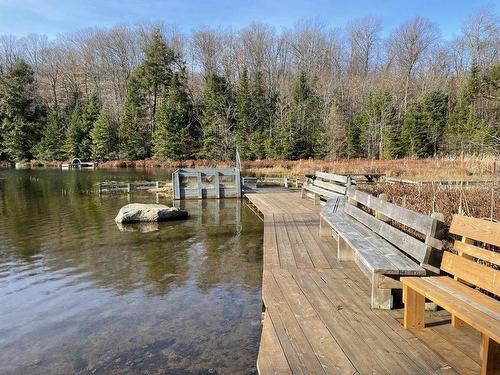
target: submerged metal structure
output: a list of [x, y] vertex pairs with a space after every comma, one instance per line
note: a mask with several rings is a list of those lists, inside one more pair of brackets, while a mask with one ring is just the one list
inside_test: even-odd
[[223, 198], [241, 198], [242, 194], [241, 184], [240, 169], [236, 168], [181, 168], [172, 173], [173, 195], [174, 200], [185, 199], [201, 199], [212, 198], [216, 199]]

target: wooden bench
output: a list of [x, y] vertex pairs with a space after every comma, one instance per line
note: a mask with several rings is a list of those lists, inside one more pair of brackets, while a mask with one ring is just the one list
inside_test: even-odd
[[330, 198], [346, 194], [346, 190], [351, 184], [351, 179], [349, 176], [326, 173], [317, 171], [313, 177], [308, 179], [302, 188], [302, 197], [311, 196], [316, 204], [321, 204], [322, 199], [327, 200]]
[[[389, 309], [393, 307], [392, 289], [401, 289], [399, 278], [403, 276], [424, 276], [430, 273], [438, 273], [441, 256], [442, 243], [440, 239], [445, 233], [441, 214], [429, 216], [418, 213], [388, 202], [384, 197], [378, 198], [351, 187], [347, 189], [347, 197], [336, 197], [329, 200], [320, 214], [320, 235], [332, 236], [336, 242], [337, 260], [354, 260], [372, 283], [371, 308]], [[421, 239], [415, 237], [402, 230], [404, 226], [416, 234], [420, 234]]]
[[[482, 374], [500, 374], [500, 303], [498, 298], [500, 294], [500, 253], [476, 246], [476, 241], [492, 247], [500, 248], [500, 224], [472, 218], [454, 215], [450, 229], [450, 233], [461, 236], [461, 241], [455, 241], [453, 246], [459, 255], [449, 252], [444, 252], [440, 269], [454, 277], [440, 276], [419, 278], [409, 277], [400, 278], [403, 285], [404, 315], [404, 327], [410, 329], [421, 329], [425, 327], [423, 305], [426, 297], [452, 314], [452, 325], [458, 327], [467, 324], [479, 331], [482, 335], [480, 353], [482, 364]], [[497, 298], [491, 297], [481, 292], [477, 288], [494, 294]]]

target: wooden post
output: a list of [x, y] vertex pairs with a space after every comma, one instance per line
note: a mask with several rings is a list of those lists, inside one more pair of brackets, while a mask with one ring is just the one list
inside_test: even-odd
[[173, 172], [172, 175], [172, 182], [173, 200], [179, 199], [180, 198], [176, 195], [179, 194], [179, 186], [178, 182], [179, 182], [178, 178], [178, 174], [177, 172]]
[[319, 194], [314, 193], [314, 203], [315, 205], [319, 205], [321, 200], [319, 199], [321, 198]]
[[393, 305], [393, 299], [391, 289], [387, 288], [381, 288], [379, 278], [384, 275], [374, 273], [372, 276], [372, 280], [371, 303], [371, 309], [383, 309], [388, 310], [392, 309]]
[[216, 192], [216, 198], [219, 199], [220, 199], [221, 195], [220, 194], [220, 187], [219, 176], [219, 172], [217, 171], [215, 172], [214, 181]]
[[[388, 222], [390, 219], [390, 218], [383, 214], [379, 212], [375, 212], [375, 214], [374, 216], [378, 219], [384, 222]], [[382, 201], [387, 202], [388, 200], [388, 195], [383, 193], [378, 196], [378, 200], [379, 199]]]
[[403, 285], [403, 291], [404, 313], [404, 327], [407, 329], [420, 329], [425, 328], [424, 311], [425, 313], [425, 297], [404, 284]]
[[239, 198], [243, 197], [242, 196], [241, 179], [240, 170], [236, 168], [234, 171], [235, 171], [235, 180], [237, 192], [237, 197]]
[[288, 179], [286, 176], [284, 179], [284, 187], [287, 188], [288, 188]]
[[[348, 244], [341, 236], [337, 234], [337, 259], [340, 261], [351, 261], [355, 259], [355, 255], [354, 252]], [[332, 234], [333, 236], [333, 231]]]
[[159, 189], [159, 181], [156, 181], [156, 189]]
[[99, 196], [100, 195], [102, 194], [102, 187], [100, 182], [98, 185]]
[[129, 183], [127, 183], [127, 192], [129, 193], [131, 190], [131, 184]]
[[320, 237], [327, 237], [331, 236], [331, 228], [329, 224], [320, 216], [320, 224], [319, 233]]
[[198, 172], [197, 175], [198, 193], [198, 198], [201, 199], [203, 198], [202, 185], [201, 172]]
[[482, 334], [481, 340], [480, 353], [480, 357], [482, 362], [481, 371], [481, 375], [491, 375], [500, 373], [500, 344], [496, 342], [487, 336]]

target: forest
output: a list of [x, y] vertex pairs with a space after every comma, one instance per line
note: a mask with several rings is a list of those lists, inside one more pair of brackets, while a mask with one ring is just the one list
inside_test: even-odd
[[500, 24], [496, 14], [481, 9], [464, 21], [460, 34], [451, 40], [442, 37], [438, 26], [419, 16], [404, 22], [393, 30], [386, 30], [379, 19], [370, 16], [354, 20], [343, 28], [334, 28], [317, 21], [304, 21], [292, 28], [278, 31], [268, 25], [256, 23], [240, 30], [203, 28], [185, 34], [175, 27], [162, 24], [145, 24], [88, 29], [50, 39], [46, 36], [33, 34], [23, 37], [0, 35], [0, 159], [8, 163], [35, 160], [44, 163], [78, 157], [84, 160], [180, 160], [193, 159], [230, 160], [237, 149], [242, 159], [388, 159], [464, 155], [498, 155], [500, 151]]

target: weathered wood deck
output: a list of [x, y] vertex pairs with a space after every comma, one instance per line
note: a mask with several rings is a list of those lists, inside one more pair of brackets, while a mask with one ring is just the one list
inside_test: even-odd
[[319, 207], [305, 199], [301, 199], [299, 193], [268, 193], [247, 194], [247, 198], [264, 215], [264, 249], [263, 300], [265, 307], [264, 320], [257, 366], [260, 374], [424, 374], [441, 373], [477, 374], [481, 371], [478, 347], [481, 336], [471, 327], [454, 328], [448, 323], [450, 318], [444, 311], [426, 313], [427, 328], [420, 331], [405, 330], [402, 325], [403, 310], [370, 310], [370, 283], [353, 262], [338, 262], [335, 258], [331, 243], [326, 239], [319, 237]]

